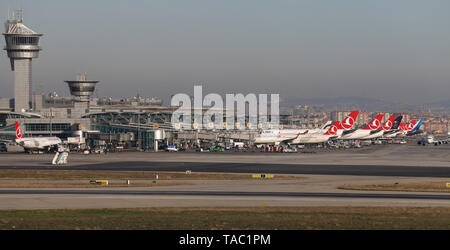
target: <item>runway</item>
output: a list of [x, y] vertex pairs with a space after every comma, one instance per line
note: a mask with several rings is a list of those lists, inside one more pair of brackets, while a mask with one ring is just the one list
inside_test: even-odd
[[311, 153], [295, 153], [291, 154], [250, 152], [226, 152], [216, 153], [182, 152], [173, 153], [163, 152], [127, 152], [104, 154], [95, 154], [85, 155], [71, 152], [67, 165], [59, 166], [51, 165], [53, 154], [35, 155], [28, 155], [16, 153], [1, 154], [0, 169], [45, 170], [99, 170], [122, 171], [173, 171], [177, 172], [189, 170], [196, 172], [243, 173], [303, 174], [328, 175], [379, 176], [428, 177], [450, 178], [450, 145], [424, 147], [411, 144], [404, 145], [374, 145], [370, 147], [337, 151], [315, 151]]
[[100, 172], [104, 171], [169, 172], [184, 172], [189, 170], [196, 174], [201, 172], [290, 175], [302, 175], [301, 179], [287, 180], [208, 180], [196, 180], [194, 185], [182, 185], [139, 188], [125, 187], [89, 188], [85, 189], [75, 188], [35, 188], [21, 189], [12, 187], [0, 189], [0, 209], [122, 208], [155, 207], [212, 207], [221, 206], [225, 207], [282, 206], [384, 206], [450, 207], [450, 193], [444, 193], [370, 191], [338, 190], [339, 186], [350, 184], [363, 185], [404, 182], [445, 181], [450, 177], [450, 146], [440, 147], [419, 147], [415, 145], [383, 145], [347, 151], [287, 154], [275, 154], [235, 152], [221, 153], [193, 153], [183, 152], [173, 153], [127, 152], [96, 155], [70, 154], [68, 165], [58, 166], [51, 165], [52, 155], [1, 154], [0, 170], [91, 170]]
[[117, 195], [162, 196], [231, 196], [264, 197], [299, 197], [322, 198], [362, 198], [385, 199], [409, 199], [442, 200], [450, 200], [450, 194], [415, 194], [393, 193], [346, 193], [332, 192], [328, 193], [314, 192], [237, 192], [215, 191], [162, 191], [140, 190], [109, 190], [87, 189], [65, 190], [57, 189], [34, 189], [30, 190], [22, 189], [4, 189], [0, 191], [0, 195], [21, 195], [25, 194], [34, 195]]
[[[285, 191], [279, 191], [282, 186], [276, 186], [256, 187], [251, 191], [242, 191], [243, 187], [233, 187], [223, 186], [219, 189], [213, 190], [206, 185], [199, 187], [170, 187], [157, 190], [151, 188], [143, 189], [37, 189], [0, 189], [0, 209], [66, 209], [121, 208], [175, 207], [268, 207], [329, 206], [364, 207], [371, 206], [390, 207], [394, 206], [403, 207], [448, 207], [450, 203], [450, 195], [438, 193], [412, 193], [390, 192], [372, 192], [340, 190], [312, 191], [301, 191], [289, 189]], [[273, 187], [278, 191], [270, 191]]]
[[261, 173], [284, 174], [302, 174], [325, 175], [344, 175], [367, 176], [391, 176], [414, 177], [433, 177], [446, 178], [450, 177], [450, 168], [446, 167], [441, 167], [425, 166], [421, 167], [415, 166], [402, 166], [394, 165], [390, 166], [382, 165], [333, 165], [329, 164], [325, 165], [313, 164], [292, 164], [234, 163], [212, 162], [169, 162], [147, 161], [121, 161], [117, 162], [108, 162], [78, 165], [73, 164], [55, 167], [49, 164], [23, 165], [13, 165], [0, 167], [1, 169], [30, 170], [92, 170], [125, 171], [154, 171], [158, 172], [162, 171], [181, 172], [188, 170], [196, 172], [242, 173]]

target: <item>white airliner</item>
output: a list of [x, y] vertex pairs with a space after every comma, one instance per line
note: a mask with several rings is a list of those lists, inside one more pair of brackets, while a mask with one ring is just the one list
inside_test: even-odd
[[306, 132], [297, 136], [295, 139], [289, 141], [285, 141], [285, 143], [292, 144], [312, 144], [323, 143], [328, 141], [334, 138], [338, 138], [344, 131], [352, 128], [357, 117], [360, 111], [353, 111], [342, 121], [342, 125], [339, 121], [334, 122], [332, 126], [327, 129], [323, 129], [318, 131], [317, 130], [312, 133]]
[[384, 137], [389, 138], [397, 137], [400, 136], [404, 136], [410, 131], [412, 131], [415, 126], [417, 122], [417, 120], [411, 120], [407, 126], [406, 123], [400, 123], [400, 125], [397, 130], [391, 132], [384, 135]]
[[[324, 135], [328, 130], [333, 129], [337, 129], [336, 134], [332, 136], [339, 136], [345, 130], [351, 129], [360, 111], [352, 111], [343, 121], [341, 126], [336, 126], [340, 122], [334, 122], [336, 127], [332, 129], [332, 126], [328, 128], [325, 127], [321, 129], [315, 129], [287, 130], [264, 130], [259, 136], [254, 139], [254, 144], [262, 144], [277, 145], [281, 143], [289, 143], [294, 142], [295, 139], [302, 137], [302, 140], [307, 141], [312, 141], [308, 143], [318, 143], [322, 142], [327, 141], [330, 136]], [[299, 139], [298, 143], [303, 144]], [[321, 141], [319, 142], [312, 142], [314, 141]], [[292, 143], [294, 144], [298, 142]]]
[[308, 131], [302, 134], [297, 135], [295, 139], [283, 141], [283, 143], [290, 144], [314, 144], [327, 142], [329, 139], [334, 138], [338, 136], [338, 127], [339, 121], [336, 121], [332, 126], [327, 129], [322, 131], [326, 131], [323, 133], [308, 133]]
[[62, 143], [61, 139], [57, 137], [32, 137], [24, 138], [20, 129], [19, 123], [16, 121], [15, 125], [16, 129], [16, 143], [17, 143], [24, 148], [26, 152], [29, 152], [45, 150], [49, 150], [51, 147], [56, 146]]
[[281, 137], [286, 139], [286, 138], [290, 139], [295, 137], [299, 134], [304, 134], [309, 133], [307, 134], [316, 133], [323, 133], [334, 123], [331, 121], [327, 121], [321, 128], [309, 129], [291, 129], [271, 130], [263, 130], [260, 135], [262, 137], [266, 137], [266, 139], [269, 137], [277, 138]]
[[296, 138], [302, 132], [298, 132], [296, 136], [290, 133], [288, 134], [284, 133], [280, 133], [280, 130], [263, 130], [259, 136], [254, 139], [254, 144], [264, 144], [277, 145], [284, 141], [288, 140], [292, 140]]
[[394, 124], [394, 120], [398, 117], [394, 116], [390, 116], [390, 118], [380, 127], [376, 130], [372, 130], [370, 133], [370, 135], [360, 138], [362, 139], [375, 139], [383, 136], [385, 133], [390, 131]]
[[384, 114], [380, 114], [378, 115], [377, 115], [375, 119], [374, 119], [365, 127], [361, 129], [346, 131], [339, 137], [339, 139], [346, 140], [350, 140], [361, 139], [370, 135], [372, 131], [376, 130], [380, 127], [382, 118], [383, 118]]

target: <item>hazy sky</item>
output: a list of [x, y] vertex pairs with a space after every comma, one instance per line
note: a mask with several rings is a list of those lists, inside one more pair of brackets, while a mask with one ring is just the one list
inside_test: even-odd
[[[279, 93], [281, 98], [330, 98], [342, 96], [359, 96], [417, 104], [450, 98], [450, 1], [446, 0], [274, 0], [145, 0], [140, 1], [94, 0], [0, 0], [0, 18], [3, 23], [7, 18], [8, 9], [23, 8], [25, 25], [43, 35], [41, 42], [43, 48], [39, 58], [33, 61], [33, 85], [40, 84], [45, 92], [54, 90], [62, 94], [69, 92], [64, 80], [74, 79], [78, 73], [86, 72], [89, 79], [101, 80], [98, 86], [98, 96], [134, 96], [138, 91], [143, 96], [158, 96], [168, 101], [173, 93], [193, 93], [193, 83], [199, 81], [206, 83], [205, 93]], [[13, 76], [5, 50], [0, 56], [0, 97], [13, 97]]]

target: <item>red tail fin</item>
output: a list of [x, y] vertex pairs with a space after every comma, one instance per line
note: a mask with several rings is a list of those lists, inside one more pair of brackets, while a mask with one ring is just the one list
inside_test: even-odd
[[407, 125], [405, 129], [407, 130], [405, 131], [411, 131], [414, 127], [415, 123], [416, 125], [417, 120], [411, 120], [409, 124]]
[[400, 129], [403, 131], [407, 130], [406, 129], [406, 123], [400, 123], [399, 128]]
[[340, 129], [345, 129], [347, 130], [352, 128], [359, 113], [359, 111], [353, 111], [342, 121], [343, 122], [339, 125]]
[[19, 123], [17, 121], [15, 122], [16, 134], [16, 139], [22, 139], [24, 138], [20, 129]]
[[325, 135], [337, 135], [337, 131], [339, 126], [340, 126], [340, 122], [338, 121], [336, 121], [324, 134]]
[[386, 130], [386, 131], [391, 129], [393, 125], [394, 121], [396, 117], [397, 116], [392, 116], [382, 125], [382, 127], [378, 129], [381, 129]]
[[385, 114], [380, 114], [378, 115], [377, 115], [375, 119], [374, 119], [365, 127], [362, 129], [369, 130], [375, 130], [379, 128], [381, 124], [381, 121], [384, 115]]

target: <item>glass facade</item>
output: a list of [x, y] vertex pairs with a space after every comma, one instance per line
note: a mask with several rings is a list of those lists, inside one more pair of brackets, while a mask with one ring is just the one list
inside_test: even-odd
[[95, 88], [95, 86], [71, 86], [70, 89], [73, 92], [94, 92]]
[[[50, 131], [50, 124], [38, 123], [27, 123], [26, 125], [25, 123], [26, 129], [26, 131]], [[52, 131], [64, 131], [71, 130], [71, 126], [70, 123], [55, 123], [53, 124], [52, 125]]]
[[133, 132], [137, 137], [139, 145], [141, 150], [153, 150], [154, 148], [154, 131], [148, 130], [139, 130], [136, 128], [132, 128], [118, 127], [106, 125], [96, 125], [92, 127], [94, 128], [92, 129], [97, 130], [103, 133], [124, 133]]

